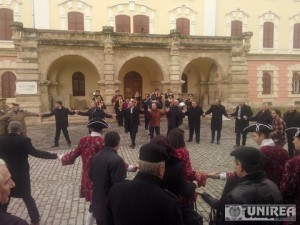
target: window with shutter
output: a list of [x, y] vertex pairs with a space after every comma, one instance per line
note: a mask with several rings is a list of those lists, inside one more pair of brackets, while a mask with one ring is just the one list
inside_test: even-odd
[[82, 13], [78, 12], [69, 12], [68, 15], [68, 30], [83, 31], [84, 31], [84, 17]]
[[73, 92], [73, 96], [85, 96], [85, 77], [83, 73], [79, 72], [75, 72], [72, 76], [72, 82]]
[[2, 89], [2, 98], [13, 98], [15, 97], [16, 85], [16, 75], [15, 77], [14, 73], [8, 71], [3, 74], [1, 79]]
[[294, 35], [293, 44], [293, 48], [300, 48], [300, 23], [298, 23], [294, 25]]
[[300, 94], [300, 74], [298, 72], [294, 72], [293, 75], [293, 92], [291, 93], [296, 94]]
[[12, 35], [12, 31], [10, 25], [11, 22], [13, 22], [13, 11], [11, 9], [3, 8], [1, 9], [0, 10], [0, 40], [11, 40]]
[[266, 48], [273, 48], [274, 36], [274, 24], [271, 22], [266, 22], [264, 23], [263, 32], [263, 47]]
[[181, 93], [188, 93], [188, 76], [184, 73], [183, 72], [182, 77], [181, 79], [186, 82], [182, 84], [181, 89], [182, 89]]
[[140, 15], [136, 15], [133, 17], [134, 29], [134, 33], [142, 33], [149, 34], [149, 18], [148, 16]]
[[263, 84], [263, 89], [262, 94], [271, 94], [271, 76], [269, 72], [265, 72], [264, 74], [263, 72], [263, 76], [262, 78], [263, 82], [262, 86]]
[[183, 35], [190, 35], [190, 20], [185, 18], [178, 18], [176, 21], [176, 30], [180, 32]]
[[125, 32], [129, 33], [131, 32], [130, 25], [130, 17], [126, 15], [118, 15], [118, 17], [117, 15], [115, 19], [116, 25], [115, 24], [116, 28], [116, 32]]
[[234, 37], [241, 37], [242, 35], [242, 22], [238, 20], [235, 20], [231, 22], [231, 36]]

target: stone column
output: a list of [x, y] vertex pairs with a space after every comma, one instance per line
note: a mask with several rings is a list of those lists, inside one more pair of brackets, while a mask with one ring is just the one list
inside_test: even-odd
[[179, 93], [181, 93], [181, 86], [184, 81], [181, 80], [180, 65], [180, 55], [179, 51], [180, 39], [179, 40], [180, 33], [175, 30], [171, 30], [170, 35], [170, 47], [169, 66], [170, 88], [175, 95]]
[[[25, 94], [19, 93], [18, 95], [18, 90], [16, 90], [16, 102], [20, 103], [22, 108], [32, 112], [40, 112], [41, 108], [41, 89], [39, 80], [40, 80], [39, 64], [38, 59], [38, 54], [37, 50], [38, 46], [37, 37], [37, 29], [24, 29], [22, 23], [18, 22], [12, 22], [11, 26], [13, 34], [12, 39], [17, 53], [16, 66], [16, 82], [20, 83], [25, 81], [34, 83], [36, 81], [37, 88], [37, 92], [32, 94]], [[33, 122], [39, 121], [34, 117], [28, 118]]]
[[247, 53], [250, 49], [250, 40], [253, 34], [252, 32], [244, 32], [243, 35], [243, 44], [233, 46], [231, 50], [231, 62], [229, 70], [228, 100], [228, 104], [229, 108], [233, 107], [237, 104], [240, 99], [244, 99], [247, 103], [248, 99], [248, 76]]
[[111, 99], [116, 90], [120, 88], [119, 87], [120, 81], [115, 78], [114, 57], [114, 55], [112, 45], [112, 41], [111, 37], [113, 33], [113, 27], [107, 26], [109, 27], [104, 26], [106, 27], [103, 27], [103, 32], [106, 36], [105, 35], [104, 50], [104, 79], [103, 81], [99, 81], [98, 84], [103, 87], [101, 90], [104, 90], [103, 95], [104, 100], [106, 105], [110, 107], [112, 106]]

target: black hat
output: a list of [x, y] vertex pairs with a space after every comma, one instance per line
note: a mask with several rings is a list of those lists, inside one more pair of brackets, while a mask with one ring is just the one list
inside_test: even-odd
[[300, 137], [300, 128], [298, 127], [291, 127], [287, 129], [286, 128], [285, 132], [290, 135], [292, 136], [299, 137]]
[[263, 161], [263, 156], [260, 150], [257, 149], [253, 147], [243, 147], [235, 150], [230, 153], [231, 156], [235, 156], [238, 159], [244, 162], [249, 165], [258, 165], [262, 163]]
[[166, 150], [162, 147], [158, 145], [150, 143], [144, 145], [140, 148], [139, 159], [143, 161], [155, 163], [165, 161], [170, 158], [169, 157]]
[[251, 125], [247, 127], [242, 131], [246, 133], [251, 132], [256, 132], [267, 133], [271, 133], [273, 131], [273, 127], [271, 125], [267, 124], [256, 123], [256, 124]]
[[86, 126], [92, 129], [94, 128], [99, 129], [100, 129], [108, 128], [108, 125], [106, 121], [99, 118], [92, 118], [87, 124]]

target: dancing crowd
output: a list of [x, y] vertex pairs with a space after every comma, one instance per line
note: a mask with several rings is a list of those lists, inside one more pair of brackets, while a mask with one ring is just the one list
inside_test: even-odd
[[[92, 100], [90, 109], [84, 112], [65, 108], [61, 101], [57, 101], [54, 110], [49, 113], [31, 113], [19, 108], [19, 104], [14, 103], [11, 110], [5, 103], [5, 99], [1, 99], [0, 136], [0, 224], [6, 225], [17, 224], [22, 225], [28, 222], [6, 212], [11, 197], [22, 198], [27, 208], [32, 225], [40, 225], [40, 214], [31, 193], [28, 155], [45, 159], [59, 159], [64, 166], [73, 164], [79, 156], [82, 160], [82, 174], [80, 190], [80, 197], [90, 203], [86, 216], [86, 225], [94, 224], [94, 219], [98, 225], [179, 225], [202, 224], [201, 215], [194, 219], [196, 200], [198, 194], [216, 212], [210, 224], [244, 224], [243, 221], [225, 221], [225, 205], [232, 204], [296, 204], [296, 221], [263, 222], [259, 221], [246, 224], [300, 224], [300, 153], [300, 114], [292, 103], [287, 105], [287, 110], [282, 119], [280, 109], [270, 109], [269, 103], [263, 103], [260, 111], [255, 114], [242, 98], [232, 113], [228, 113], [219, 98], [205, 111], [193, 98], [191, 93], [185, 101], [180, 93], [176, 99], [169, 89], [164, 96], [157, 89], [151, 94], [146, 94], [144, 99], [137, 91], [132, 98], [124, 98], [117, 89], [111, 100], [115, 112], [111, 114], [105, 112], [106, 107], [100, 92], [96, 91]], [[195, 143], [200, 143], [201, 118], [211, 114], [211, 143], [221, 145], [222, 117], [235, 118], [236, 141], [230, 154], [234, 159], [234, 171], [214, 172], [197, 171], [193, 169], [185, 139], [184, 130], [180, 128], [184, 117], [188, 117], [188, 142], [192, 142], [195, 135]], [[35, 149], [26, 133], [25, 116], [56, 116], [56, 131], [53, 148], [58, 146], [61, 129], [70, 148], [71, 142], [68, 132], [68, 115], [88, 116], [89, 135], [81, 138], [76, 148], [64, 154], [51, 153]], [[129, 165], [117, 154], [121, 144], [119, 133], [109, 130], [109, 125], [105, 119], [115, 117], [117, 124], [130, 134], [131, 148], [136, 148], [136, 138], [140, 124], [140, 113], [144, 116], [144, 129], [149, 130], [150, 142], [143, 145], [139, 150], [139, 160], [137, 164]], [[196, 189], [206, 185], [207, 179], [220, 179], [226, 183], [220, 199], [200, 190], [196, 194]], [[167, 119], [167, 135], [160, 134], [160, 120], [164, 115]], [[258, 148], [246, 146], [246, 140], [249, 132]], [[137, 173], [132, 181], [126, 180], [127, 172]], [[103, 129], [108, 129], [103, 138]], [[284, 148], [286, 142], [288, 149]]]

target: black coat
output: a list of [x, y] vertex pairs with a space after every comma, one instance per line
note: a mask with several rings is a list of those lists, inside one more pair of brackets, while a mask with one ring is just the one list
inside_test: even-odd
[[171, 192], [177, 196], [181, 196], [188, 197], [194, 195], [196, 187], [196, 185], [192, 182], [187, 182], [184, 174], [182, 161], [175, 157], [171, 157], [170, 160], [167, 160], [165, 166], [165, 171], [163, 179], [161, 184], [162, 188], [166, 189]]
[[24, 220], [18, 217], [11, 215], [8, 213], [4, 212], [0, 212], [0, 224], [3, 225], [28, 225], [28, 223]]
[[30, 167], [28, 161], [28, 154], [38, 158], [49, 159], [57, 159], [57, 154], [47, 152], [38, 150], [33, 147], [30, 139], [24, 136], [17, 134], [9, 134], [0, 138], [0, 156], [7, 164], [7, 166], [11, 174], [12, 178], [16, 185], [15, 188], [12, 189], [11, 196], [19, 198], [31, 192], [30, 175], [29, 171]]
[[74, 115], [75, 113], [75, 111], [73, 112], [68, 109], [69, 108], [62, 107], [61, 109], [55, 108], [52, 112], [47, 114], [43, 114], [43, 117], [49, 117], [54, 115], [55, 116], [56, 124], [56, 128], [64, 128], [68, 127], [68, 115]]
[[292, 112], [288, 112], [284, 113], [284, 121], [286, 125], [286, 128], [295, 127], [300, 127], [300, 112], [299, 112], [295, 110]]
[[114, 117], [112, 115], [105, 113], [106, 112], [102, 109], [98, 107], [93, 107], [88, 110], [89, 111], [83, 112], [78, 112], [78, 115], [84, 116], [88, 116], [90, 120], [94, 118], [99, 118], [101, 119], [110, 118]]
[[203, 107], [197, 106], [195, 108], [193, 107], [189, 107], [186, 112], [185, 115], [189, 116], [188, 117], [188, 124], [190, 128], [193, 128], [200, 127], [201, 120], [201, 116], [202, 116], [204, 112], [202, 108]]
[[[229, 115], [234, 116], [236, 117], [235, 126], [235, 132], [238, 133], [243, 132], [244, 128], [248, 126], [249, 126], [249, 119], [252, 117], [253, 113], [251, 107], [247, 105], [244, 105], [241, 109], [240, 119], [238, 118], [238, 114], [239, 106], [237, 106], [234, 113], [233, 113]], [[247, 116], [248, 119], [247, 120], [243, 119], [243, 116]]]
[[205, 114], [209, 114], [212, 113], [211, 124], [211, 129], [214, 130], [221, 130], [222, 128], [222, 117], [223, 115], [227, 117], [228, 117], [228, 115], [224, 106], [222, 105], [214, 105], [216, 104], [212, 105], [211, 106], [205, 113]]
[[108, 147], [104, 147], [104, 149], [93, 156], [89, 173], [89, 177], [93, 183], [93, 192], [92, 199], [93, 205], [92, 203], [93, 216], [98, 220], [103, 221], [105, 208], [105, 204], [108, 193], [113, 184], [124, 181], [126, 177], [126, 173], [125, 164], [123, 160], [117, 153], [114, 149]]
[[184, 118], [185, 113], [183, 113], [181, 108], [178, 106], [171, 106], [169, 111], [166, 113], [168, 122], [168, 127], [173, 129], [174, 128], [178, 128], [181, 123], [183, 116]]
[[133, 111], [131, 114], [131, 109], [129, 108], [128, 107], [125, 111], [125, 115], [124, 119], [125, 123], [125, 132], [129, 132], [128, 131], [136, 133], [138, 132], [138, 127], [140, 123], [139, 118], [139, 113], [145, 113], [138, 108], [134, 106]]
[[269, 109], [268, 109], [264, 111], [260, 110], [262, 111], [260, 111], [254, 116], [250, 118], [250, 121], [256, 121], [256, 123], [267, 124], [272, 125], [272, 119], [273, 121], [271, 113]]
[[107, 199], [105, 218], [105, 225], [183, 225], [182, 218], [178, 203], [177, 204], [176, 196], [160, 187], [161, 180], [157, 177], [146, 173], [139, 172], [133, 180], [114, 185], [111, 190]]

